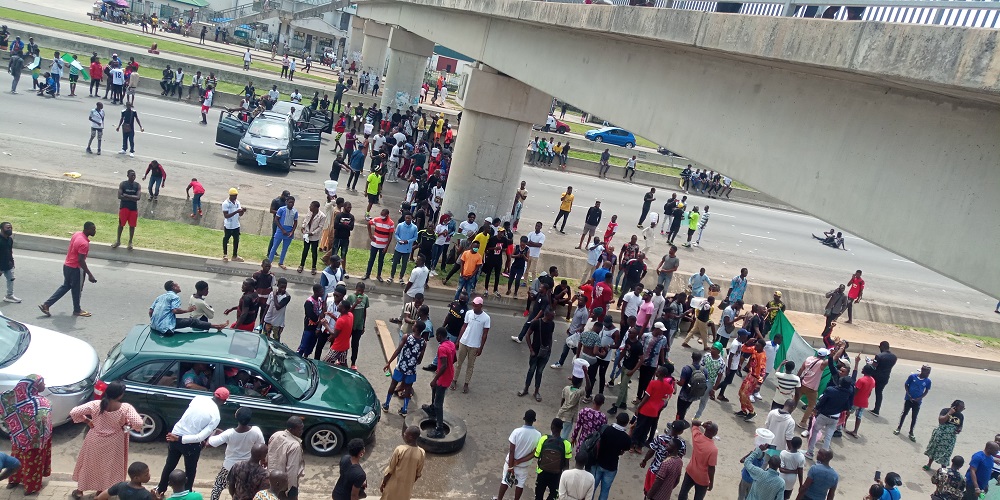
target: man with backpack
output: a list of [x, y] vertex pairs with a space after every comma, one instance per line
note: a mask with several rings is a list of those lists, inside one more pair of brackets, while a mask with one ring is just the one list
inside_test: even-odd
[[553, 418], [550, 427], [551, 434], [542, 436], [538, 441], [534, 455], [537, 460], [537, 477], [535, 491], [535, 500], [542, 500], [545, 490], [549, 490], [548, 498], [551, 500], [557, 497], [560, 478], [563, 471], [569, 469], [569, 461], [572, 456], [572, 449], [569, 441], [561, 438], [563, 423], [561, 419]]
[[708, 390], [708, 377], [704, 367], [701, 363], [703, 356], [702, 352], [696, 351], [692, 353], [692, 364], [683, 367], [678, 385], [680, 386], [680, 391], [678, 395], [676, 420], [685, 420], [686, 413], [690, 406], [696, 401], [700, 400]]
[[630, 418], [626, 411], [617, 414], [615, 423], [610, 425], [604, 425], [596, 433], [596, 449], [590, 450], [586, 449], [587, 439], [578, 453], [587, 452], [591, 457], [595, 457], [591, 470], [595, 479], [595, 492], [599, 491], [598, 500], [607, 500], [613, 482], [617, 474], [619, 465], [619, 457], [631, 448], [632, 442], [626, 430]]

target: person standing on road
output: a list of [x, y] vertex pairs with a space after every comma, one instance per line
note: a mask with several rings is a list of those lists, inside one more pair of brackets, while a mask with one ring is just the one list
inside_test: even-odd
[[535, 448], [534, 457], [538, 459], [537, 474], [535, 489], [535, 500], [543, 500], [546, 488], [549, 492], [549, 498], [555, 498], [557, 494], [561, 475], [568, 467], [572, 452], [570, 443], [561, 437], [563, 422], [558, 418], [554, 418], [550, 425], [550, 434], [541, 436]]
[[226, 444], [225, 458], [213, 485], [210, 498], [214, 500], [219, 500], [222, 492], [227, 486], [229, 473], [234, 464], [251, 459], [251, 450], [256, 446], [265, 444], [265, 440], [259, 427], [250, 425], [252, 417], [252, 410], [248, 407], [241, 407], [234, 413], [238, 426], [222, 431], [218, 429], [207, 439], [207, 445], [211, 447], [219, 447]]
[[848, 288], [847, 298], [848, 298], [847, 308], [848, 320], [845, 322], [849, 324], [853, 322], [853, 305], [860, 302], [862, 298], [865, 285], [865, 282], [862, 278], [862, 270], [858, 269], [847, 284]]
[[898, 435], [908, 414], [912, 411], [909, 433], [909, 439], [915, 442], [915, 437], [913, 433], [918, 414], [924, 397], [930, 392], [932, 383], [929, 377], [931, 370], [930, 365], [923, 365], [918, 373], [911, 374], [904, 383], [905, 392], [904, 401], [904, 405], [897, 428], [893, 432], [894, 435]]
[[422, 475], [425, 458], [425, 451], [417, 445], [417, 440], [421, 432], [420, 428], [416, 426], [410, 426], [403, 429], [402, 436], [404, 444], [398, 446], [394, 449], [384, 473], [383, 479], [379, 489], [383, 498], [404, 500], [411, 498], [413, 485]]
[[281, 252], [278, 266], [283, 270], [287, 269], [284, 262], [288, 248], [292, 241], [295, 231], [298, 226], [298, 211], [294, 208], [295, 198], [289, 195], [285, 201], [285, 205], [281, 207], [275, 212], [274, 219], [274, 225], [278, 226], [273, 236], [273, 243], [269, 251], [267, 258], [273, 262], [279, 245], [281, 246]]
[[[594, 206], [590, 207], [586, 215], [584, 229], [577, 247], [575, 249], [582, 249], [582, 245], [585, 240], [595, 239], [595, 233], [602, 217], [602, 211], [600, 207], [600, 201], [596, 199]], [[563, 222], [563, 228], [565, 225], [565, 218]]]
[[125, 103], [125, 109], [122, 111], [119, 123], [115, 131], [122, 131], [122, 148], [119, 154], [125, 154], [127, 151], [130, 157], [134, 157], [134, 141], [135, 133], [134, 129], [138, 124], [140, 131], [144, 132], [141, 122], [131, 103]]
[[200, 123], [207, 126], [207, 116], [209, 111], [212, 106], [214, 98], [214, 84], [210, 83], [206, 85], [206, 89], [204, 93], [202, 103], [201, 110], [201, 114], [202, 118]]
[[77, 483], [77, 487], [72, 494], [73, 498], [80, 499], [85, 491], [103, 491], [120, 482], [125, 475], [128, 458], [129, 435], [125, 428], [140, 429], [144, 421], [130, 404], [121, 402], [125, 392], [125, 385], [119, 381], [109, 383], [100, 400], [95, 400], [73, 408], [70, 415], [74, 423], [85, 423], [89, 428], [78, 456], [72, 477]]
[[4, 275], [6, 283], [6, 292], [3, 301], [9, 303], [20, 303], [22, 300], [14, 295], [14, 269], [13, 248], [14, 244], [12, 224], [9, 222], [0, 222], [0, 274]]
[[243, 70], [247, 72], [250, 68], [250, 66], [252, 59], [251, 52], [248, 47], [243, 55]]
[[51, 474], [52, 425], [51, 420], [51, 405], [48, 399], [40, 394], [46, 390], [44, 379], [35, 373], [19, 380], [12, 390], [0, 394], [0, 408], [11, 442], [11, 457], [20, 463], [20, 468], [5, 467], [5, 471], [14, 471], [9, 475], [7, 488], [12, 489], [23, 482], [25, 496], [37, 493], [42, 487], [42, 478]]
[[819, 435], [822, 434], [824, 440], [820, 449], [830, 449], [833, 434], [837, 427], [839, 418], [842, 412], [849, 410], [852, 404], [854, 396], [854, 380], [847, 375], [839, 379], [838, 383], [827, 387], [811, 413], [813, 420], [810, 430], [807, 450], [805, 454], [806, 458], [812, 460]]
[[709, 206], [705, 205], [701, 214], [700, 219], [698, 223], [698, 235], [696, 241], [691, 245], [695, 247], [700, 247], [700, 242], [704, 229], [709, 221], [710, 215], [709, 210]]
[[936, 461], [943, 467], [947, 467], [953, 453], [957, 434], [961, 433], [964, 423], [964, 417], [963, 412], [965, 408], [964, 402], [960, 400], [954, 400], [950, 407], [942, 409], [938, 417], [939, 426], [935, 428], [928, 443], [924, 453], [928, 458], [928, 462], [922, 469], [930, 472], [932, 463]]
[[469, 363], [468, 370], [465, 377], [462, 392], [469, 393], [469, 383], [472, 377], [477, 358], [481, 355], [487, 339], [491, 324], [490, 317], [483, 309], [483, 297], [476, 297], [472, 300], [473, 310], [466, 313], [463, 326], [460, 335], [454, 378], [450, 386], [451, 390], [457, 390], [457, 381], [461, 377], [462, 367], [467, 358]]
[[995, 441], [988, 441], [985, 446], [984, 450], [978, 451], [971, 456], [969, 463], [969, 467], [965, 475], [966, 481], [965, 495], [962, 500], [973, 500], [980, 499], [988, 491], [991, 478], [991, 472], [995, 458], [1000, 451], [1000, 445]]
[[332, 217], [332, 222], [329, 222], [332, 227], [332, 242], [330, 250], [331, 255], [340, 255], [344, 272], [343, 279], [349, 279], [346, 266], [351, 234], [355, 227], [355, 216], [351, 213], [352, 205], [350, 202], [345, 202], [342, 209]]
[[664, 295], [669, 292], [669, 288], [674, 274], [679, 268], [679, 260], [676, 256], [677, 247], [670, 244], [668, 254], [663, 257], [656, 270], [657, 276], [657, 284], [663, 287], [663, 291]]
[[839, 481], [839, 475], [829, 464], [833, 457], [833, 452], [829, 449], [820, 449], [816, 456], [816, 463], [810, 468], [805, 481], [800, 487], [796, 500], [833, 500]]
[[298, 487], [300, 479], [305, 476], [305, 463], [301, 438], [304, 428], [302, 417], [293, 416], [288, 418], [285, 429], [272, 435], [268, 442], [268, 452], [267, 459], [268, 469], [286, 474], [289, 488], [286, 494], [288, 500], [296, 500], [298, 496]]
[[878, 418], [883, 398], [883, 391], [889, 381], [892, 369], [896, 363], [897, 359], [896, 355], [891, 352], [889, 343], [883, 340], [879, 345], [880, 353], [875, 356], [872, 363], [875, 369], [874, 378], [876, 383], [875, 388], [875, 404], [873, 409], [869, 412]]
[[232, 260], [235, 262], [244, 262], [243, 258], [238, 256], [238, 251], [240, 236], [240, 218], [246, 211], [237, 199], [238, 195], [238, 191], [235, 187], [228, 190], [228, 199], [222, 203], [222, 211], [224, 218], [224, 236], [222, 242], [223, 255], [222, 258], [223, 262], [229, 262], [228, 245], [231, 238], [233, 241], [233, 249]]
[[397, 265], [401, 266], [398, 280], [400, 284], [406, 284], [404, 278], [410, 257], [410, 255], [413, 251], [413, 245], [418, 233], [418, 228], [412, 221], [412, 215], [409, 213], [404, 213], [403, 222], [397, 225], [394, 232], [396, 243], [391, 265], [389, 283], [393, 281], [396, 275]]
[[[435, 338], [439, 343], [434, 366], [435, 374], [430, 383], [432, 390], [432, 404], [422, 406], [423, 411], [435, 419], [435, 429], [428, 433], [428, 438], [439, 439], [444, 437], [443, 411], [444, 399], [449, 387], [453, 383], [455, 376], [454, 364], [456, 359], [456, 348], [446, 327], [441, 327], [436, 330]], [[455, 303], [452, 303], [452, 311], [455, 307]]]
[[166, 491], [169, 479], [183, 456], [184, 459], [184, 472], [186, 476], [184, 487], [188, 492], [192, 490], [203, 443], [216, 429], [220, 422], [219, 406], [225, 403], [230, 395], [229, 390], [224, 387], [219, 387], [214, 391], [213, 396], [199, 395], [194, 397], [181, 417], [166, 437], [168, 444], [168, 453], [156, 492], [161, 495]]
[[703, 423], [695, 419], [691, 423], [692, 443], [692, 457], [687, 466], [677, 499], [682, 500], [687, 500], [690, 490], [694, 489], [694, 500], [703, 500], [708, 492], [713, 489], [718, 455], [718, 449], [713, 439], [718, 434], [718, 427], [715, 423], [708, 421]]
[[650, 188], [650, 191], [644, 195], [642, 209], [638, 223], [637, 228], [643, 229], [643, 224], [650, 209], [652, 202], [655, 201], [655, 188]]
[[366, 280], [370, 279], [372, 270], [377, 259], [377, 278], [379, 282], [383, 282], [382, 273], [386, 249], [389, 243], [392, 238], [395, 222], [390, 218], [388, 209], [383, 208], [379, 217], [369, 219], [367, 225], [370, 244], [370, 251], [366, 271], [362, 280]]
[[64, 296], [67, 292], [71, 292], [73, 303], [73, 316], [90, 317], [91, 313], [82, 309], [80, 305], [84, 276], [92, 283], [98, 282], [87, 265], [87, 258], [90, 246], [90, 238], [96, 234], [96, 225], [89, 221], [84, 224], [82, 231], [73, 234], [70, 241], [66, 257], [63, 266], [64, 283], [47, 300], [38, 306], [42, 313], [46, 316], [51, 316], [49, 308]]
[[[473, 241], [469, 249], [462, 253], [455, 264], [455, 269], [460, 269], [460, 276], [454, 299], [458, 299], [463, 292], [471, 297], [475, 289], [476, 283], [484, 262], [483, 256], [479, 253], [480, 249], [480, 245], [478, 241]], [[461, 361], [458, 366], [460, 372]], [[482, 298], [477, 299], [482, 303]], [[459, 355], [462, 352], [460, 348]]]
[[543, 371], [551, 354], [553, 335], [555, 326], [554, 319], [554, 311], [547, 307], [542, 318], [532, 322], [526, 334], [526, 339], [529, 349], [529, 362], [528, 371], [526, 375], [524, 389], [516, 395], [520, 397], [527, 395], [532, 378], [534, 378], [534, 397], [537, 402], [541, 402], [540, 387]]
[[508, 488], [515, 488], [514, 499], [519, 500], [527, 481], [528, 463], [535, 458], [535, 451], [542, 436], [540, 432], [532, 426], [536, 419], [536, 412], [530, 409], [525, 412], [523, 419], [524, 425], [511, 433], [508, 439], [509, 449], [505, 456], [504, 469], [498, 494], [494, 499], [503, 500]]
[[16, 90], [21, 74], [23, 70], [24, 62], [21, 52], [17, 51], [11, 53], [8, 70], [12, 77], [11, 90], [11, 94], [17, 94]]
[[135, 225], [139, 218], [139, 200], [142, 196], [142, 186], [135, 182], [135, 170], [129, 169], [126, 180], [122, 181], [118, 186], [118, 199], [121, 200], [118, 205], [118, 237], [110, 248], [118, 248], [122, 243], [122, 231], [128, 223], [128, 249], [132, 250], [132, 239], [135, 235]]
[[353, 316], [353, 328], [351, 334], [351, 361], [350, 366], [352, 370], [356, 370], [356, 362], [358, 355], [361, 338], [365, 331], [365, 325], [367, 314], [367, 310], [370, 305], [368, 296], [365, 292], [366, 287], [364, 282], [357, 282], [354, 293], [343, 298], [350, 306], [349, 311]]
[[101, 150], [105, 117], [105, 113], [103, 109], [103, 103], [97, 102], [94, 109], [90, 111], [89, 118], [91, 132], [86, 151], [89, 154], [93, 153], [91, 148], [95, 135], [97, 138], [97, 155], [101, 155]]
[[[565, 225], [569, 215], [573, 207], [573, 201], [575, 197], [573, 194], [573, 190], [572, 186], [568, 186], [565, 192], [562, 193], [560, 197], [560, 204], [559, 211], [555, 220], [553, 223], [553, 228], [558, 230], [560, 233], [565, 234]], [[561, 217], [562, 221], [562, 224], [561, 228], [556, 227], [559, 222]]]
[[319, 210], [320, 206], [319, 202], [315, 200], [311, 202], [309, 209], [310, 211], [305, 223], [302, 227], [302, 232], [304, 243], [303, 251], [301, 256], [300, 265], [297, 270], [298, 273], [302, 273], [307, 259], [307, 255], [311, 250], [312, 261], [311, 274], [316, 276], [317, 272], [316, 266], [318, 246], [320, 241], [325, 223], [326, 215]]

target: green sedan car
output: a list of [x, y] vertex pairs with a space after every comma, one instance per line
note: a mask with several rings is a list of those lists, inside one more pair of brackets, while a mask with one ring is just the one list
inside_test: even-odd
[[283, 429], [289, 416], [303, 417], [305, 424], [303, 443], [308, 451], [319, 456], [336, 455], [348, 440], [358, 437], [370, 442], [380, 415], [380, 405], [368, 380], [357, 372], [301, 357], [281, 343], [251, 332], [227, 329], [220, 332], [179, 330], [172, 338], [150, 333], [150, 325], [138, 325], [108, 353], [95, 386], [95, 396], [100, 397], [109, 382], [120, 380], [127, 385], [125, 401], [133, 405], [144, 419], [143, 428], [131, 430], [134, 441], [151, 442], [170, 429], [181, 416], [194, 396], [211, 393], [220, 386], [228, 387], [232, 395], [220, 409], [222, 428], [235, 427], [235, 411], [244, 405], [254, 410], [254, 421], [267, 435]]

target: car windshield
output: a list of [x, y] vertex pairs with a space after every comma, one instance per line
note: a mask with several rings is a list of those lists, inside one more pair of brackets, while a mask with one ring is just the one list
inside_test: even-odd
[[262, 371], [267, 374], [274, 380], [294, 399], [304, 399], [314, 391], [318, 381], [318, 374], [316, 369], [309, 360], [304, 359], [283, 345], [275, 342], [268, 342], [269, 350], [261, 367]]
[[248, 132], [251, 136], [269, 138], [281, 140], [288, 139], [288, 128], [286, 124], [278, 122], [265, 120], [255, 120], [251, 125]]
[[27, 349], [30, 342], [30, 332], [26, 326], [13, 320], [0, 316], [0, 368], [6, 367], [12, 364], [19, 359]]

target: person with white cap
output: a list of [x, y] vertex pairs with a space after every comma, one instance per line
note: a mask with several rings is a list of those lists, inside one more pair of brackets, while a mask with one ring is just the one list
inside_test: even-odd
[[233, 247], [232, 260], [235, 262], [243, 262], [244, 258], [238, 257], [238, 251], [240, 236], [240, 217], [245, 214], [246, 209], [242, 207], [237, 199], [239, 193], [236, 187], [228, 189], [228, 199], [222, 203], [222, 210], [224, 218], [224, 235], [222, 244], [223, 250], [222, 262], [228, 262], [228, 244], [231, 237], [233, 241]]
[[805, 359], [797, 374], [802, 382], [794, 400], [799, 401], [803, 396], [806, 398], [807, 404], [805, 411], [797, 426], [803, 429], [807, 427], [808, 421], [811, 417], [817, 401], [819, 387], [825, 370], [829, 362], [830, 353], [829, 349], [821, 348], [816, 351], [816, 354]]

